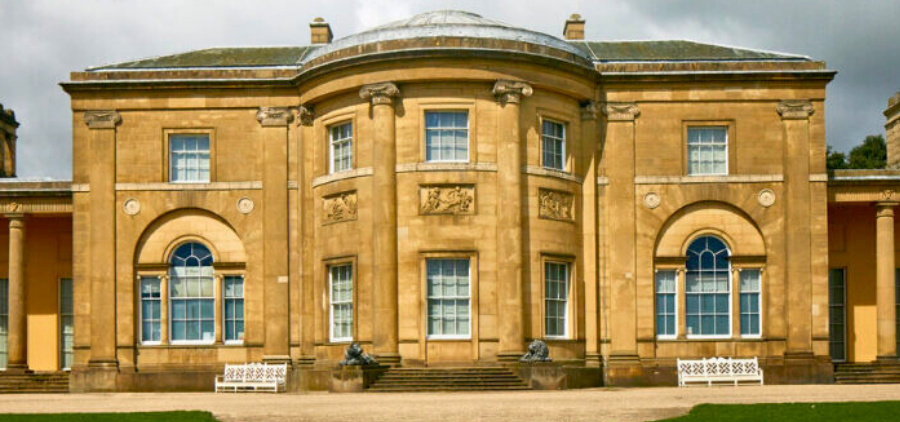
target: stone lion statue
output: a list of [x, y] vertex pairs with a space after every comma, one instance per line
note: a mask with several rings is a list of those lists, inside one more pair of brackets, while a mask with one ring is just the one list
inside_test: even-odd
[[363, 351], [363, 350], [359, 343], [354, 342], [349, 345], [345, 351], [344, 358], [339, 364], [342, 366], [365, 366], [377, 364], [377, 361], [371, 356]]
[[549, 349], [545, 342], [536, 339], [530, 343], [527, 349], [527, 353], [520, 358], [520, 362], [526, 363], [549, 362], [553, 361], [549, 356]]

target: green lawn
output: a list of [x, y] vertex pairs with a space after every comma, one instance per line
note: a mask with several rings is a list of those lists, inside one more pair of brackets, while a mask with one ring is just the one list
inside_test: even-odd
[[704, 404], [696, 406], [685, 416], [665, 420], [659, 422], [758, 422], [762, 421], [769, 422], [789, 421], [794, 422], [828, 422], [832, 421], [849, 422], [858, 422], [900, 421], [900, 401], [881, 402], [817, 403], [763, 404], [739, 405], [722, 405]]
[[178, 411], [176, 412], [119, 413], [81, 413], [59, 414], [0, 414], [0, 422], [219, 422], [209, 412], [191, 411]]

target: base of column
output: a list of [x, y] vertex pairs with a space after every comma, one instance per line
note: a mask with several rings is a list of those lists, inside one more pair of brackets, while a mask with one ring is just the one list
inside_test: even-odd
[[658, 384], [653, 380], [647, 378], [639, 356], [635, 354], [612, 354], [607, 359], [604, 375], [604, 385], [609, 386], [636, 387], [634, 386], [650, 386]]
[[291, 360], [290, 356], [286, 355], [264, 355], [262, 359], [263, 363], [270, 364], [286, 364], [291, 365]]
[[603, 364], [601, 355], [597, 353], [587, 353], [585, 357], [585, 366], [593, 368], [602, 368]]
[[117, 360], [97, 359], [92, 359], [88, 361], [87, 367], [92, 368], [111, 368], [115, 369], [118, 368], [118, 364]]
[[890, 366], [895, 366], [900, 365], [900, 357], [894, 355], [892, 356], [877, 356], [875, 363], [879, 365]]
[[7, 374], [29, 374], [34, 372], [28, 368], [27, 364], [8, 364], [6, 367], [4, 372]]
[[312, 367], [315, 363], [315, 356], [301, 356], [294, 360], [294, 366], [299, 367]]
[[95, 361], [89, 361], [87, 366], [73, 370], [70, 375], [70, 391], [75, 393], [90, 392], [114, 392], [120, 390], [118, 381], [119, 373], [116, 362], [93, 360]]
[[385, 353], [381, 354], [377, 354], [374, 356], [379, 365], [386, 366], [395, 367], [400, 366], [402, 358], [400, 354], [396, 353]]
[[526, 354], [524, 350], [522, 351], [513, 351], [501, 352], [497, 354], [497, 358], [498, 362], [505, 364], [518, 363], [520, 358]]

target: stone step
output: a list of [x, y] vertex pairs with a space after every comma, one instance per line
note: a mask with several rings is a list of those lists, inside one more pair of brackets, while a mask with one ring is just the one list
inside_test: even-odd
[[435, 387], [431, 386], [427, 387], [372, 387], [366, 390], [368, 392], [456, 392], [479, 391], [499, 391], [522, 390], [530, 390], [530, 387], [522, 385], [520, 386], [504, 386], [500, 387], [478, 386], [469, 386], [456, 388], [439, 386]]
[[451, 368], [392, 368], [379, 378], [368, 390], [375, 392], [388, 392], [441, 391], [475, 391], [498, 390], [526, 390], [531, 388], [508, 368], [498, 367], [453, 367]]
[[0, 373], [0, 394], [52, 393], [68, 393], [69, 389], [69, 373], [44, 373], [10, 374]]

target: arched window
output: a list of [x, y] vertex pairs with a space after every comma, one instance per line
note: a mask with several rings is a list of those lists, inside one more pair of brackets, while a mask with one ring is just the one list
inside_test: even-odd
[[170, 282], [169, 287], [171, 341], [176, 342], [195, 342], [210, 343], [215, 341], [215, 312], [213, 258], [208, 248], [198, 243], [185, 243], [177, 248], [172, 254], [170, 260]]
[[703, 236], [693, 241], [688, 248], [687, 253], [685, 288], [687, 335], [694, 336], [728, 337], [731, 333], [731, 320], [730, 271], [729, 250], [723, 241], [714, 236]]

